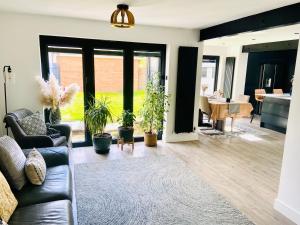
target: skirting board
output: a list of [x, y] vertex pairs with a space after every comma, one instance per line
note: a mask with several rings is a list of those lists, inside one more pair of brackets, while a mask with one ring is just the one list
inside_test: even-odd
[[163, 141], [167, 142], [168, 143], [175, 142], [179, 142], [192, 141], [199, 140], [198, 134], [196, 133], [183, 133], [181, 134], [171, 134], [164, 136], [163, 137]]
[[300, 225], [300, 212], [290, 207], [278, 199], [276, 199], [274, 205], [274, 209], [276, 210], [288, 218], [295, 223]]

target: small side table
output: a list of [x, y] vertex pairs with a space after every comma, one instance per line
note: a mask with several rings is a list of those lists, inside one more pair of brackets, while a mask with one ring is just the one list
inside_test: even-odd
[[121, 145], [121, 149], [123, 152], [123, 146], [126, 144], [131, 145], [132, 151], [134, 150], [134, 138], [132, 141], [124, 142], [124, 139], [122, 138], [118, 138], [117, 141], [117, 145], [119, 149], [119, 145]]

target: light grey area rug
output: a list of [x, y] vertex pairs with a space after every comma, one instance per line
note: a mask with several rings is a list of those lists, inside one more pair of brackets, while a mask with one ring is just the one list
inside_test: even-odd
[[81, 225], [197, 225], [254, 225], [241, 212], [233, 207], [223, 198], [219, 195], [208, 185], [192, 172], [184, 162], [172, 157], [160, 156], [161, 157], [136, 158], [120, 160], [110, 160], [92, 164], [81, 164], [75, 165], [75, 189], [77, 204], [78, 224]]

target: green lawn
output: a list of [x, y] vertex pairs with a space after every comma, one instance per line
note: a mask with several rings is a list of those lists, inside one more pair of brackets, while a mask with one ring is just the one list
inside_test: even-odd
[[[62, 120], [67, 122], [74, 121], [83, 120], [84, 116], [83, 92], [78, 92], [80, 93], [77, 93], [72, 104], [68, 106], [61, 109], [62, 116]], [[123, 93], [119, 93], [115, 92], [114, 93], [108, 92], [97, 92], [96, 95], [96, 99], [100, 97], [101, 96], [105, 96], [109, 99], [113, 116], [114, 123], [115, 121], [116, 123], [118, 117], [121, 115], [123, 108]], [[145, 94], [145, 90], [134, 91], [134, 112], [137, 117], [142, 106]]]

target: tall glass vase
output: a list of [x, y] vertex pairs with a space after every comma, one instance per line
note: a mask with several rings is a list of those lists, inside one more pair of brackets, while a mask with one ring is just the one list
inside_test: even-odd
[[58, 107], [55, 109], [50, 108], [52, 109], [50, 109], [49, 118], [49, 122], [52, 124], [59, 124], [61, 121], [61, 115], [60, 108]]

